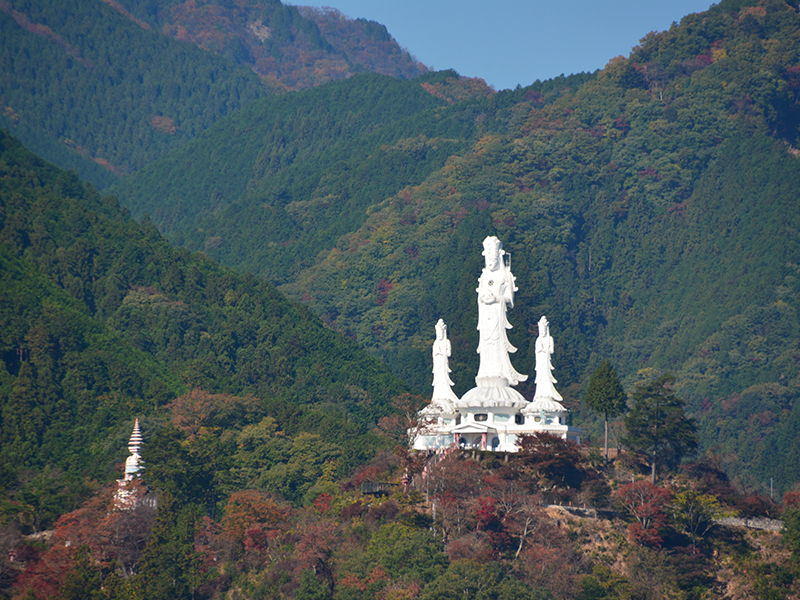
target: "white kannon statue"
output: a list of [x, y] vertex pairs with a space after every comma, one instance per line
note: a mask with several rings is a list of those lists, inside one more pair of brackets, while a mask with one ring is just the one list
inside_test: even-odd
[[451, 388], [454, 385], [449, 376], [450, 371], [449, 364], [449, 358], [451, 355], [451, 344], [447, 337], [447, 329], [443, 320], [440, 318], [435, 326], [436, 334], [436, 338], [433, 344], [432, 352], [433, 360], [433, 391], [432, 400], [447, 400], [454, 403], [458, 398]]
[[542, 316], [538, 323], [539, 334], [535, 344], [536, 366], [536, 379], [535, 377], [536, 389], [534, 399], [539, 398], [548, 398], [560, 402], [562, 398], [553, 385], [558, 382], [552, 375], [553, 365], [552, 367], [551, 356], [554, 350], [554, 343], [549, 331], [549, 323], [545, 316]]
[[504, 378], [509, 385], [515, 385], [527, 379], [527, 375], [520, 374], [511, 365], [509, 353], [516, 352], [516, 348], [508, 341], [506, 330], [511, 328], [506, 316], [507, 306], [513, 307], [514, 292], [518, 290], [515, 286], [515, 278], [504, 260], [506, 254], [499, 239], [493, 235], [483, 241], [485, 265], [479, 278], [479, 285], [476, 291], [478, 295], [478, 327], [480, 338], [477, 351], [480, 356], [480, 365], [477, 380], [496, 378]]

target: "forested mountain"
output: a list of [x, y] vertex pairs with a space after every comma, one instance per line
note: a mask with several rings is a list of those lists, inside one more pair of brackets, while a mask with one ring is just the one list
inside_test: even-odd
[[[113, 200], [82, 184], [73, 173], [61, 171], [31, 154], [6, 133], [0, 133], [0, 440], [0, 510], [3, 519], [22, 510], [35, 528], [46, 526], [95, 481], [113, 477], [134, 416], [144, 416], [149, 437], [171, 419], [200, 438], [205, 446], [186, 446], [197, 460], [206, 461], [203, 452], [233, 453], [231, 433], [247, 428], [266, 445], [276, 434], [288, 449], [273, 449], [269, 459], [259, 457], [258, 468], [239, 463], [235, 480], [244, 485], [249, 478], [264, 477], [287, 498], [300, 497], [320, 476], [323, 463], [337, 457], [331, 474], [345, 475], [381, 445], [371, 433], [378, 418], [389, 414], [388, 400], [406, 389], [383, 365], [337, 333], [328, 330], [307, 308], [289, 302], [267, 283], [220, 267], [203, 256], [172, 248], [149, 221], [138, 224]], [[304, 453], [304, 472], [290, 458], [292, 439], [303, 447], [315, 445], [318, 461]]]
[[0, 126], [10, 130], [35, 152], [64, 168], [73, 168], [101, 189], [198, 135], [219, 119], [255, 99], [292, 89], [303, 89], [370, 69], [406, 79], [427, 70], [399, 47], [382, 25], [362, 20], [350, 21], [334, 11], [301, 10], [274, 1], [238, 3], [212, 2], [66, 0], [62, 2], [11, 0], [0, 2]]
[[306, 89], [333, 80], [343, 79], [361, 71], [372, 71], [405, 79], [414, 78], [428, 69], [399, 46], [382, 24], [364, 19], [348, 19], [335, 9], [284, 5], [278, 0], [251, 0], [233, 3], [217, 1], [189, 2], [182, 0], [121, 0], [111, 4], [131, 19], [145, 27], [149, 26], [177, 40], [191, 42], [204, 49], [224, 56], [250, 68], [276, 88], [284, 90]]
[[[713, 521], [722, 515], [778, 516], [776, 502], [752, 494], [771, 478], [779, 495], [800, 482], [800, 210], [800, 10], [797, 0], [727, 0], [643, 40], [628, 57], [616, 57], [603, 69], [499, 93], [453, 72], [427, 73], [409, 81], [403, 56], [382, 74], [355, 72], [384, 67], [359, 52], [371, 44], [395, 56], [385, 30], [375, 23], [343, 21], [336, 13], [269, 4], [112, 0], [88, 3], [0, 2], [4, 42], [3, 119], [31, 145], [79, 167], [100, 185], [110, 184], [86, 164], [138, 172], [113, 187], [121, 202], [37, 157], [4, 132], [0, 139], [0, 596], [48, 598], [421, 598], [776, 598], [797, 595], [800, 573], [800, 493], [785, 494], [784, 533], [748, 532]], [[401, 448], [422, 398], [405, 392], [429, 390], [432, 326], [444, 317], [453, 346], [452, 377], [459, 395], [472, 386], [477, 367], [474, 292], [487, 234], [503, 240], [519, 289], [510, 317], [517, 369], [531, 374], [537, 321], [544, 313], [551, 321], [557, 386], [587, 437], [600, 433], [600, 422], [580, 401], [597, 364], [610, 359], [636, 403], [665, 370], [675, 372], [662, 391], [696, 419], [701, 456], [649, 484], [641, 458], [624, 450], [613, 463], [550, 435], [526, 438], [515, 456], [455, 451], [427, 457]], [[135, 415], [142, 416], [144, 473], [131, 492], [159, 500], [115, 511], [114, 484]], [[293, 51], [312, 62], [291, 73]], [[326, 78], [343, 80], [273, 96]], [[532, 397], [533, 377], [519, 389]]]
[[[310, 266], [321, 249], [330, 247], [340, 236], [358, 226], [366, 217], [366, 210], [378, 197], [384, 198], [409, 185], [419, 184], [453, 153], [463, 150], [475, 131], [469, 105], [456, 113], [442, 111], [448, 102], [428, 92], [434, 85], [458, 90], [475, 85], [479, 93], [490, 93], [484, 84], [454, 82], [454, 72], [423, 76], [413, 83], [368, 73], [302, 93], [293, 93], [254, 102], [152, 168], [145, 168], [139, 177], [129, 179], [113, 190], [135, 215], [151, 214], [166, 232], [186, 236], [196, 247], [210, 249], [219, 245], [219, 255], [235, 265], [245, 262], [252, 272], [283, 283], [292, 279], [300, 266]], [[248, 213], [247, 235], [227, 234], [226, 227], [241, 227], [235, 216], [226, 217], [227, 210], [240, 210], [241, 204], [231, 200], [243, 197], [247, 204], [258, 204]], [[196, 225], [210, 218], [220, 227], [212, 236], [197, 232]], [[283, 242], [293, 244], [288, 252]]]
[[[510, 253], [520, 291], [511, 317], [518, 369], [532, 370], [535, 322], [546, 313], [557, 344], [555, 367], [561, 391], [591, 433], [593, 416], [578, 404], [589, 375], [602, 359], [610, 358], [631, 385], [658, 370], [676, 370], [678, 388], [700, 422], [702, 450], [714, 452], [742, 486], [760, 486], [771, 477], [784, 489], [800, 478], [794, 435], [798, 425], [798, 231], [797, 190], [800, 183], [797, 143], [800, 114], [800, 19], [796, 2], [728, 0], [643, 39], [627, 58], [617, 57], [598, 73], [536, 83], [526, 88], [494, 94], [448, 72], [406, 82], [357, 77], [293, 97], [297, 111], [266, 99], [210, 129], [202, 138], [117, 188], [137, 216], [149, 211], [174, 240], [279, 284], [284, 292], [307, 303], [323, 320], [387, 361], [394, 371], [422, 391], [429, 385], [428, 355], [436, 319], [445, 318], [454, 343], [453, 374], [458, 394], [471, 387], [477, 364], [473, 287], [480, 268], [480, 241], [488, 234], [498, 235]], [[395, 88], [410, 99], [406, 107], [381, 99], [385, 112], [357, 100], [358, 89], [374, 99], [377, 88]], [[302, 107], [307, 94], [319, 94], [316, 109]], [[440, 104], [427, 105], [419, 99], [423, 90]], [[178, 174], [186, 166], [193, 170], [185, 180]]]
[[401, 48], [382, 24], [362, 18], [348, 19], [334, 8], [328, 7], [321, 8], [299, 6], [298, 10], [302, 16], [313, 21], [318, 27], [325, 39], [339, 52], [343, 53], [351, 66], [351, 72], [362, 70], [370, 71], [403, 79], [411, 79], [430, 70], [426, 66], [419, 62], [406, 50]]

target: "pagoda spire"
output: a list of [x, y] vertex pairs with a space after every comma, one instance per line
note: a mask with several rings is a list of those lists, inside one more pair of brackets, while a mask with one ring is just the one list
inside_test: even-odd
[[142, 438], [139, 425], [139, 419], [136, 417], [134, 428], [128, 444], [128, 449], [131, 454], [126, 460], [125, 465], [125, 471], [124, 480], [128, 481], [137, 476], [140, 470], [144, 468], [142, 462], [140, 454], [140, 447], [142, 443]]
[[129, 452], [134, 453], [139, 453], [139, 448], [142, 443], [142, 438], [140, 430], [139, 421], [136, 417], [133, 431], [130, 439], [128, 444], [128, 448]]

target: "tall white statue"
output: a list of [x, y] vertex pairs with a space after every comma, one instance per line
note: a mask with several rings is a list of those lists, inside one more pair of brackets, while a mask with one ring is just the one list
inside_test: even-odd
[[432, 352], [433, 358], [433, 391], [432, 400], [446, 400], [454, 403], [458, 398], [451, 388], [454, 385], [449, 376], [450, 371], [449, 364], [449, 358], [451, 355], [451, 344], [447, 336], [446, 326], [443, 320], [440, 318], [435, 326], [436, 334], [436, 338], [433, 344]]
[[551, 356], [554, 350], [554, 343], [549, 331], [549, 323], [545, 316], [542, 316], [538, 323], [539, 334], [535, 344], [536, 366], [536, 379], [535, 377], [536, 388], [534, 399], [539, 398], [548, 398], [557, 401], [563, 400], [553, 385], [558, 382], [552, 375], [553, 365], [552, 367]]
[[478, 295], [478, 327], [480, 338], [477, 351], [480, 355], [480, 365], [477, 379], [498, 378], [505, 378], [509, 385], [515, 385], [527, 379], [527, 375], [520, 374], [511, 365], [509, 354], [517, 351], [509, 341], [505, 330], [512, 328], [506, 317], [507, 306], [513, 307], [514, 292], [518, 290], [515, 286], [515, 278], [504, 258], [506, 254], [499, 239], [492, 235], [483, 241], [485, 265], [479, 278], [479, 285], [476, 291]]

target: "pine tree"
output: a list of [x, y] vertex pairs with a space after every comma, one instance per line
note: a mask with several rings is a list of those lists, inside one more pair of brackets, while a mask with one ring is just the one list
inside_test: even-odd
[[606, 461], [608, 461], [608, 420], [620, 414], [625, 410], [627, 403], [627, 396], [613, 367], [609, 360], [604, 360], [591, 376], [585, 398], [587, 405], [597, 413], [603, 413], [605, 429], [604, 454]]
[[198, 508], [190, 504], [182, 506], [168, 494], [163, 494], [159, 500], [158, 512], [143, 559], [141, 568], [134, 583], [142, 598], [180, 600], [193, 598], [201, 579], [200, 567], [201, 559], [194, 547], [195, 523], [198, 512]]
[[101, 588], [102, 582], [101, 574], [90, 548], [83, 544], [77, 551], [73, 563], [72, 569], [67, 575], [60, 589], [59, 600], [99, 600], [102, 596]]
[[644, 385], [637, 385], [632, 395], [632, 406], [625, 420], [625, 425], [628, 433], [623, 442], [633, 450], [642, 452], [650, 457], [651, 481], [655, 485], [657, 473], [657, 462], [669, 466], [675, 466], [686, 456], [692, 454], [697, 448], [696, 430], [693, 418], [687, 417], [684, 411], [685, 402], [670, 390], [675, 379], [672, 374], [666, 374]]
[[3, 409], [3, 435], [6, 443], [10, 448], [6, 453], [13, 462], [22, 462], [35, 454], [35, 449], [39, 446], [41, 433], [44, 428], [45, 415], [39, 404], [36, 373], [34, 367], [28, 362], [22, 362], [18, 375], [14, 381], [8, 401]]

